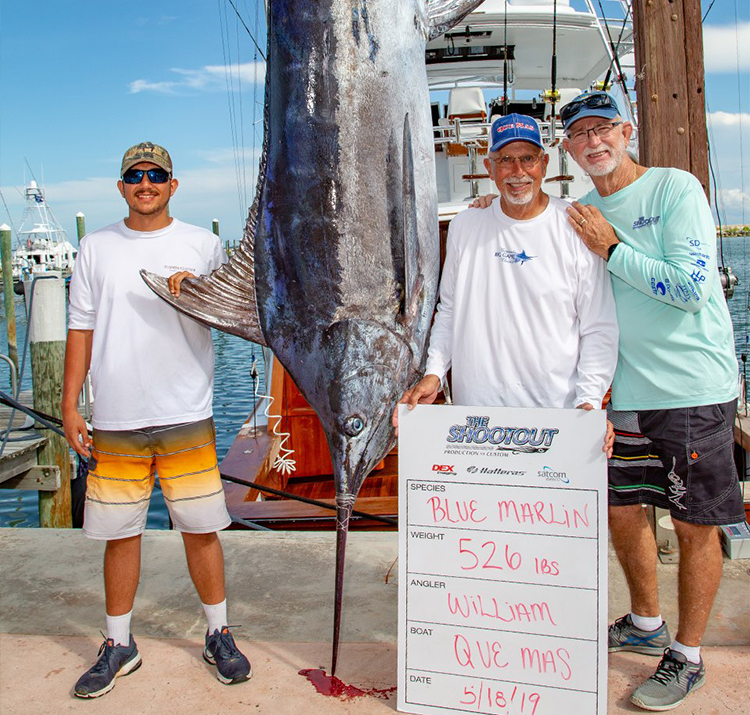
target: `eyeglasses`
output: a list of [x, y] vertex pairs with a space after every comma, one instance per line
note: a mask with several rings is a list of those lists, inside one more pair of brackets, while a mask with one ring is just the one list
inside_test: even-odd
[[535, 155], [524, 155], [520, 157], [507, 156], [502, 156], [498, 158], [490, 158], [491, 162], [503, 169], [512, 169], [517, 161], [523, 169], [530, 169], [537, 165], [541, 160], [543, 156], [543, 153]]
[[148, 175], [149, 182], [153, 184], [159, 184], [166, 183], [171, 177], [170, 173], [165, 170], [160, 168], [146, 170], [130, 169], [125, 172], [122, 177], [122, 181], [126, 184], [141, 184], [144, 174]]
[[609, 107], [617, 111], [617, 107], [607, 93], [599, 93], [597, 94], [592, 94], [581, 99], [572, 101], [562, 108], [560, 116], [564, 126], [571, 119], [579, 113], [583, 107], [594, 109]]
[[587, 141], [590, 133], [591, 133], [600, 138], [607, 138], [611, 133], [615, 127], [621, 125], [622, 121], [616, 122], [604, 123], [588, 129], [574, 132], [568, 135], [570, 142], [574, 144], [579, 144]]

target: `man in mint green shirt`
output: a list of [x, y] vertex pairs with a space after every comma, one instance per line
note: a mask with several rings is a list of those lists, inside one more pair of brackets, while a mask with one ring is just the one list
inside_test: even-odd
[[[647, 710], [670, 710], [705, 682], [705, 669], [700, 654], [700, 644], [721, 577], [722, 555], [716, 525], [744, 522], [744, 510], [733, 458], [733, 426], [738, 390], [732, 326], [717, 271], [715, 228], [702, 185], [690, 173], [670, 168], [646, 168], [635, 163], [625, 151], [634, 127], [622, 119], [614, 99], [602, 91], [579, 96], [560, 110], [566, 132], [563, 146], [592, 179], [595, 189], [568, 209], [571, 223], [589, 249], [606, 260], [611, 275], [620, 332], [618, 363], [612, 389], [611, 418], [616, 430], [615, 448], [609, 464], [609, 522], [615, 549], [626, 575], [631, 597], [631, 612], [610, 625], [609, 651], [626, 650], [663, 657], [654, 675], [634, 691], [630, 701]], [[680, 547], [679, 622], [675, 640], [671, 639], [660, 614], [656, 575], [656, 544], [641, 505], [650, 504], [670, 510]]]

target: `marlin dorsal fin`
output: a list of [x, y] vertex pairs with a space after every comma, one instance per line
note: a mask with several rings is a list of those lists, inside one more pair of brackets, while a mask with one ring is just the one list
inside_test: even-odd
[[429, 22], [429, 40], [432, 40], [444, 33], [459, 22], [467, 15], [481, 4], [485, 0], [428, 0], [427, 7]]
[[141, 276], [148, 286], [160, 297], [182, 313], [204, 324], [262, 345], [267, 345], [260, 324], [255, 286], [255, 267], [254, 252], [257, 221], [260, 199], [265, 181], [268, 147], [267, 117], [255, 199], [250, 210], [239, 248], [234, 252], [230, 260], [207, 276], [185, 279], [180, 286], [180, 297], [176, 298], [170, 293], [166, 278], [141, 270]]

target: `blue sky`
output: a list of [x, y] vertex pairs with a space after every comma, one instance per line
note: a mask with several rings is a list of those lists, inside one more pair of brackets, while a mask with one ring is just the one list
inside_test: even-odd
[[[20, 220], [24, 203], [18, 191], [31, 176], [26, 160], [46, 191], [48, 201], [71, 238], [75, 237], [75, 213], [84, 211], [89, 231], [122, 218], [125, 208], [115, 186], [123, 150], [144, 139], [164, 144], [170, 150], [181, 185], [171, 205], [174, 216], [210, 228], [212, 218], [219, 218], [223, 239], [238, 239], [254, 189], [253, 145], [260, 143], [262, 106], [253, 104], [255, 78], [262, 83], [263, 67], [254, 65], [255, 48], [226, 0], [105, 2], [90, 0], [0, 0], [0, 184], [14, 223]], [[750, 6], [745, 0], [716, 0], [704, 27], [707, 97], [715, 163], [726, 222], [750, 222]], [[248, 26], [254, 31], [257, 0], [234, 0]], [[265, 52], [265, 27], [261, 8], [258, 41]], [[740, 131], [743, 127], [744, 177], [740, 161]], [[4, 207], [0, 206], [0, 223], [9, 221]], [[738, 83], [744, 93], [740, 106]], [[226, 65], [234, 67], [228, 79]], [[262, 87], [256, 97], [262, 103]], [[740, 79], [737, 72], [739, 47]]]

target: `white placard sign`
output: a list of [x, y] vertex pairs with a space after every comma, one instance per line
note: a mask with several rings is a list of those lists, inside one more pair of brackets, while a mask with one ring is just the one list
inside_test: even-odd
[[480, 713], [490, 715], [606, 715], [607, 547], [606, 459], [602, 451], [606, 417], [602, 411], [497, 408], [453, 406], [420, 406], [410, 412], [401, 406], [399, 416], [399, 584], [398, 709], [410, 713]]

